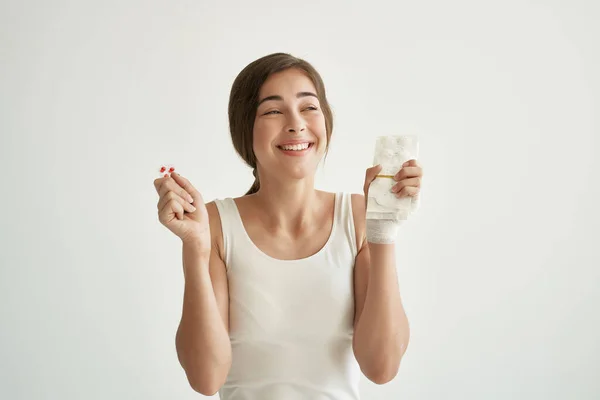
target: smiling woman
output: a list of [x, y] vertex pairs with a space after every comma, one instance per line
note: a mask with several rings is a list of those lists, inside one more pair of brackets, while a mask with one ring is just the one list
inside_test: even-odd
[[[287, 129], [295, 129], [294, 124], [302, 123], [306, 124], [300, 132], [295, 132], [299, 137], [284, 137], [279, 145], [322, 142], [324, 146], [316, 149], [315, 158], [319, 158], [327, 150], [333, 129], [333, 116], [326, 97], [325, 87], [320, 75], [312, 65], [304, 60], [282, 53], [276, 53], [253, 62], [243, 69], [234, 82], [231, 91], [229, 105], [229, 119], [231, 135], [234, 147], [243, 160], [254, 170], [255, 181], [247, 194], [256, 193], [260, 187], [261, 168], [257, 159], [262, 153], [262, 147], [255, 148], [255, 133], [259, 142], [266, 136], [276, 135]], [[320, 138], [308, 137], [307, 132], [318, 134]], [[290, 82], [294, 81], [297, 91], [290, 87]], [[288, 151], [283, 154], [291, 155]]]
[[[254, 171], [255, 182], [245, 196], [215, 200], [205, 205], [201, 195], [188, 180], [178, 175], [156, 180], [161, 222], [182, 238], [184, 271], [186, 281], [182, 317], [177, 334], [177, 353], [192, 387], [200, 393], [211, 395], [219, 391], [222, 400], [334, 398], [340, 400], [359, 399], [358, 383], [360, 372], [378, 384], [390, 381], [396, 374], [409, 337], [408, 322], [401, 303], [396, 275], [394, 244], [370, 243], [365, 221], [365, 197], [357, 194], [324, 192], [314, 188], [315, 171], [326, 153], [332, 136], [333, 120], [321, 78], [309, 62], [278, 52], [247, 65], [234, 81], [229, 101], [229, 117], [231, 136], [235, 150]], [[402, 175], [405, 180], [422, 174], [419, 165], [409, 164]], [[378, 173], [378, 167], [367, 169], [365, 191]], [[185, 198], [190, 194], [196, 209]]]

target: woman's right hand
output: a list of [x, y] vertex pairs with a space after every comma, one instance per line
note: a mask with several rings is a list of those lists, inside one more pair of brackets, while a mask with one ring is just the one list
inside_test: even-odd
[[208, 214], [202, 196], [187, 179], [176, 173], [172, 173], [170, 177], [168, 176], [156, 179], [154, 183], [155, 188], [159, 196], [159, 200], [157, 205], [159, 218], [160, 222], [185, 242], [190, 241], [194, 241], [201, 246], [203, 251], [210, 253], [211, 241]]

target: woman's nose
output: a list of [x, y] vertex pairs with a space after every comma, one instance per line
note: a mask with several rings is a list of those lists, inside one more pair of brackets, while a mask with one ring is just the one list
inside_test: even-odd
[[289, 133], [297, 133], [302, 132], [306, 129], [302, 126], [299, 125], [295, 127], [289, 127], [288, 130]]
[[291, 117], [288, 122], [288, 126], [287, 129], [288, 133], [299, 133], [305, 130], [305, 123], [303, 119], [299, 117]]

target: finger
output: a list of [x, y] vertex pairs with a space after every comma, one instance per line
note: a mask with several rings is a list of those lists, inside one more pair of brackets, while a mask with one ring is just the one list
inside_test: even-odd
[[417, 197], [420, 190], [421, 189], [416, 187], [410, 186], [408, 186], [403, 188], [400, 192], [396, 193], [396, 197], [398, 198], [409, 197]]
[[165, 204], [173, 200], [180, 202], [183, 206], [182, 198], [174, 192], [173, 191], [169, 191], [162, 196], [160, 197], [158, 202], [157, 207], [159, 210], [163, 208]]
[[182, 220], [184, 219], [184, 213], [183, 208], [179, 203], [175, 202], [173, 202], [173, 207], [172, 209], [175, 214], [177, 218], [177, 219]]
[[174, 180], [168, 176], [164, 176], [166, 177], [159, 178], [154, 181], [155, 187], [159, 196], [163, 196], [169, 191], [177, 191], [173, 189], [175, 189], [177, 185], [176, 185]]
[[188, 192], [174, 179], [175, 173], [170, 177], [160, 178], [164, 180], [160, 185], [159, 192], [159, 196], [163, 196], [170, 191], [172, 191], [191, 203], [193, 203], [194, 199], [189, 192]]
[[403, 167], [408, 166], [412, 166], [419, 167], [420, 165], [416, 159], [411, 159], [407, 161], [401, 166]]
[[165, 175], [161, 177], [154, 180], [154, 185], [157, 192], [157, 193], [161, 194], [160, 190], [163, 188], [166, 183], [167, 185], [170, 180], [174, 182], [174, 180], [170, 179], [169, 179], [171, 174], [165, 174]]
[[364, 186], [363, 187], [364, 194], [367, 195], [369, 186], [376, 177], [377, 174], [381, 171], [382, 167], [381, 165], [376, 165], [366, 170]]
[[407, 167], [402, 167], [398, 173], [394, 176], [394, 180], [399, 181], [408, 178], [417, 177], [421, 177], [422, 175], [422, 168], [420, 167], [409, 166]]
[[414, 178], [410, 178], [404, 179], [393, 186], [391, 190], [395, 193], [399, 192], [405, 187], [417, 187], [417, 188], [421, 186], [421, 179], [420, 177], [416, 177]]
[[174, 213], [177, 218], [177, 219], [182, 220], [184, 219], [184, 212], [185, 212], [183, 207], [179, 202], [175, 201], [171, 201], [166, 204], [165, 208], [168, 214], [169, 209], [171, 213]]
[[176, 218], [183, 221], [184, 210], [181, 204], [175, 200], [171, 200], [164, 205], [162, 209], [159, 210], [159, 220], [164, 224], [165, 224], [171, 221], [171, 214], [175, 214]]
[[163, 183], [165, 179], [166, 178], [158, 178], [154, 180], [154, 184], [155, 190], [156, 190], [159, 195], [160, 193], [160, 188]]
[[203, 199], [199, 191], [193, 186], [189, 180], [180, 175], [176, 173], [172, 175], [172, 176], [177, 184], [184, 189], [187, 193], [191, 195], [193, 202], [197, 204], [204, 203]]
[[159, 210], [163, 208], [165, 204], [171, 201], [176, 201], [180, 203], [186, 212], [190, 213], [195, 211], [196, 209], [191, 203], [175, 193], [175, 192], [170, 191], [159, 199], [157, 206]]

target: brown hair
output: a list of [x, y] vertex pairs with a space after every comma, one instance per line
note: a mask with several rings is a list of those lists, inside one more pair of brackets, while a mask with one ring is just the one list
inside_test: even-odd
[[327, 141], [326, 152], [328, 148], [333, 128], [333, 115], [326, 97], [325, 87], [321, 77], [312, 65], [306, 61], [286, 53], [274, 53], [254, 61], [245, 67], [235, 79], [230, 94], [228, 112], [231, 137], [235, 149], [240, 156], [253, 170], [255, 182], [245, 195], [255, 193], [261, 188], [257, 171], [256, 157], [253, 150], [253, 130], [259, 98], [258, 99], [260, 89], [269, 76], [275, 73], [294, 68], [301, 70], [309, 77], [314, 84], [325, 120]]

